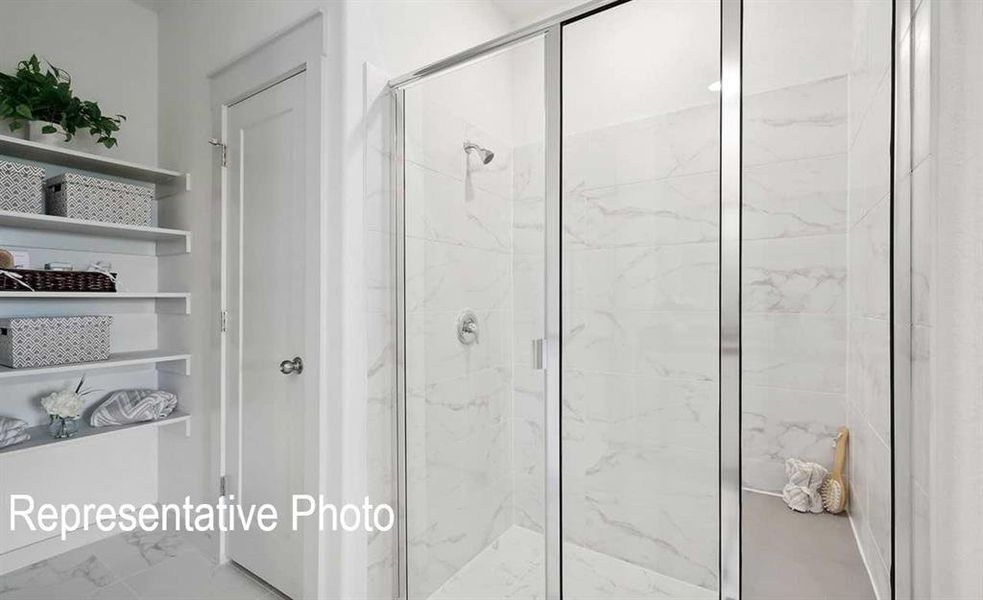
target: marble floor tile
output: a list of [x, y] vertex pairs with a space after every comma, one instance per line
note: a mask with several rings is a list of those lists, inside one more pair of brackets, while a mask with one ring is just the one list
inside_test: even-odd
[[37, 563], [0, 577], [0, 600], [267, 600], [280, 597], [276, 592], [233, 565], [217, 565], [197, 548], [203, 544], [191, 534], [179, 533], [140, 532], [115, 536]]
[[188, 553], [137, 574], [125, 581], [134, 590], [139, 598], [169, 600], [181, 599], [236, 600], [259, 600], [268, 598], [269, 590], [232, 565], [216, 565], [204, 557], [195, 553]]
[[119, 580], [92, 552], [91, 547], [86, 546], [28, 566], [0, 577], [0, 600], [49, 600], [53, 599], [68, 600], [88, 598]]

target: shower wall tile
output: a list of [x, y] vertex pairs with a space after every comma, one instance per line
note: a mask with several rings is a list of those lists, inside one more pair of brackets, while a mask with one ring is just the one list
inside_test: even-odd
[[744, 468], [744, 485], [759, 490], [780, 493], [786, 482], [784, 464], [786, 459], [792, 457], [829, 466], [832, 460], [834, 439], [838, 428], [846, 423], [843, 394], [836, 394], [744, 385], [742, 399], [743, 423], [742, 453], [755, 461], [753, 468]]
[[705, 242], [716, 242], [719, 237], [719, 176], [715, 171], [701, 174], [658, 180], [651, 180], [601, 188], [587, 188], [582, 185], [571, 186], [564, 192], [563, 211], [563, 241], [565, 249], [626, 247]]
[[829, 79], [744, 97], [743, 164], [748, 166], [787, 161], [795, 159], [842, 154], [847, 131], [847, 114], [846, 109], [847, 77], [835, 77]]
[[506, 253], [511, 250], [511, 202], [474, 186], [470, 180], [462, 180], [443, 173], [409, 163], [406, 167], [405, 177], [406, 195], [406, 236], [443, 242]]
[[671, 378], [702, 381], [714, 381], [718, 378], [719, 360], [719, 323], [716, 313], [650, 312], [641, 312], [622, 320], [629, 327], [634, 341], [635, 373]]
[[851, 314], [871, 318], [886, 319], [890, 315], [890, 202], [886, 198], [869, 212], [868, 216], [852, 228], [850, 236]]
[[627, 313], [620, 314], [609, 311], [596, 311], [566, 309], [563, 314], [562, 351], [563, 369], [588, 370], [629, 375], [634, 374], [635, 356], [632, 341], [635, 316]]
[[404, 121], [405, 133], [405, 156], [407, 161], [462, 180], [466, 170], [467, 156], [463, 151], [463, 144], [466, 137], [467, 123], [453, 111], [429, 98], [426, 89], [419, 88], [411, 93], [405, 95], [404, 113], [408, 116]]
[[853, 11], [852, 36], [853, 40], [849, 78], [850, 114], [850, 140], [855, 139], [862, 123], [875, 106], [880, 109], [886, 105], [872, 104], [871, 99], [876, 95], [891, 67], [892, 13], [891, 3], [878, 0], [853, 0], [852, 5]]
[[669, 447], [693, 450], [709, 454], [715, 452], [718, 444], [719, 422], [718, 416], [719, 404], [719, 389], [716, 382], [674, 380], [643, 375], [635, 377], [633, 390], [635, 422], [635, 435], [640, 447], [659, 448]]
[[664, 115], [632, 121], [602, 129], [568, 135], [564, 140], [564, 180], [570, 188], [582, 187], [586, 189], [624, 185], [641, 181], [659, 180], [719, 170], [719, 107], [709, 104]]
[[568, 308], [665, 311], [699, 311], [716, 312], [718, 304], [717, 293], [719, 282], [719, 247], [715, 242], [677, 245], [579, 250], [567, 252], [564, 257], [564, 267], [567, 272], [564, 303]]
[[742, 325], [742, 371], [744, 384], [842, 394], [846, 388], [846, 320], [843, 316], [795, 314], [751, 314], [744, 317]]
[[869, 110], [860, 125], [856, 137], [852, 139], [849, 151], [850, 158], [849, 181], [849, 221], [852, 225], [858, 222], [890, 193], [891, 173], [890, 151], [891, 135], [891, 78], [885, 76], [878, 87], [876, 95], [870, 99], [870, 104], [873, 108]]
[[847, 285], [846, 247], [844, 235], [838, 234], [788, 239], [757, 241], [746, 241], [742, 246], [743, 288], [742, 304], [744, 313], [800, 313], [845, 314]]
[[545, 515], [545, 431], [544, 427], [545, 409], [545, 375], [544, 371], [517, 364], [513, 367], [513, 469], [515, 494], [514, 505], [514, 523], [540, 533], [544, 531]]
[[695, 381], [713, 381], [717, 379], [719, 334], [717, 314], [708, 313], [574, 310], [565, 310], [563, 351], [564, 369], [629, 374], [642, 374]]
[[891, 419], [891, 375], [890, 368], [891, 350], [890, 321], [853, 316], [850, 322], [849, 393], [851, 401], [857, 404], [858, 408], [865, 417], [868, 425], [884, 440], [890, 440]]
[[406, 309], [408, 313], [423, 311], [459, 311], [465, 308], [492, 310], [505, 310], [510, 306], [512, 294], [511, 283], [511, 257], [507, 254], [472, 247], [415, 238], [405, 238], [406, 280]]
[[458, 473], [468, 473], [479, 479], [486, 478], [490, 480], [505, 479], [510, 474], [511, 462], [510, 436], [511, 432], [511, 367], [501, 367], [494, 369], [484, 369], [463, 377], [429, 384], [426, 388], [427, 455], [426, 462], [428, 472], [435, 467], [443, 467]]
[[743, 170], [743, 198], [742, 231], [744, 240], [794, 237], [840, 233], [846, 232], [847, 188], [847, 156], [842, 150], [840, 154], [758, 165]]
[[873, 585], [879, 597], [890, 597], [890, 584], [889, 563], [891, 555], [890, 545], [891, 499], [890, 475], [891, 471], [890, 450], [864, 422], [862, 415], [850, 423], [850, 494], [848, 510], [856, 531], [860, 547], [864, 552]]
[[563, 520], [566, 540], [704, 587], [716, 587], [717, 555], [718, 461], [716, 452], [706, 453], [674, 448], [647, 448], [609, 442], [599, 444], [594, 452], [596, 460], [572, 465], [564, 464], [564, 481], [571, 479], [583, 493], [565, 496]]

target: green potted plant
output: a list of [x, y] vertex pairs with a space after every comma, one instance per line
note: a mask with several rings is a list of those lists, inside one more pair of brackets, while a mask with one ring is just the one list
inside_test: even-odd
[[45, 61], [45, 67], [37, 56], [33, 55], [28, 59], [19, 62], [14, 74], [0, 73], [0, 122], [5, 122], [7, 130], [15, 135], [49, 143], [58, 143], [61, 137], [66, 144], [72, 142], [79, 133], [86, 132], [91, 136], [91, 141], [108, 149], [115, 147], [118, 143], [115, 136], [126, 117], [122, 115], [104, 115], [97, 103], [80, 99], [72, 94], [71, 75]]

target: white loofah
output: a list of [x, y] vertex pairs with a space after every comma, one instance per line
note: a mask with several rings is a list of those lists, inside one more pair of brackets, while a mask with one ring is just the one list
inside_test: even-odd
[[824, 511], [823, 501], [820, 492], [820, 488], [828, 473], [827, 469], [816, 463], [802, 461], [792, 458], [786, 459], [785, 468], [788, 482], [783, 489], [783, 499], [791, 509], [800, 512], [820, 513]]

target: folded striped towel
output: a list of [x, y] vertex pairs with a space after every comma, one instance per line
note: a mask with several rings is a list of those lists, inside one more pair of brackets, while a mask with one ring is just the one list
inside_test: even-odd
[[173, 411], [177, 404], [177, 399], [174, 394], [159, 390], [137, 389], [115, 391], [101, 404], [93, 412], [90, 418], [90, 425], [94, 427], [101, 427], [156, 420], [165, 418]]
[[6, 417], [0, 417], [0, 448], [1, 448], [29, 440], [30, 436], [27, 432], [27, 423], [18, 419]]

